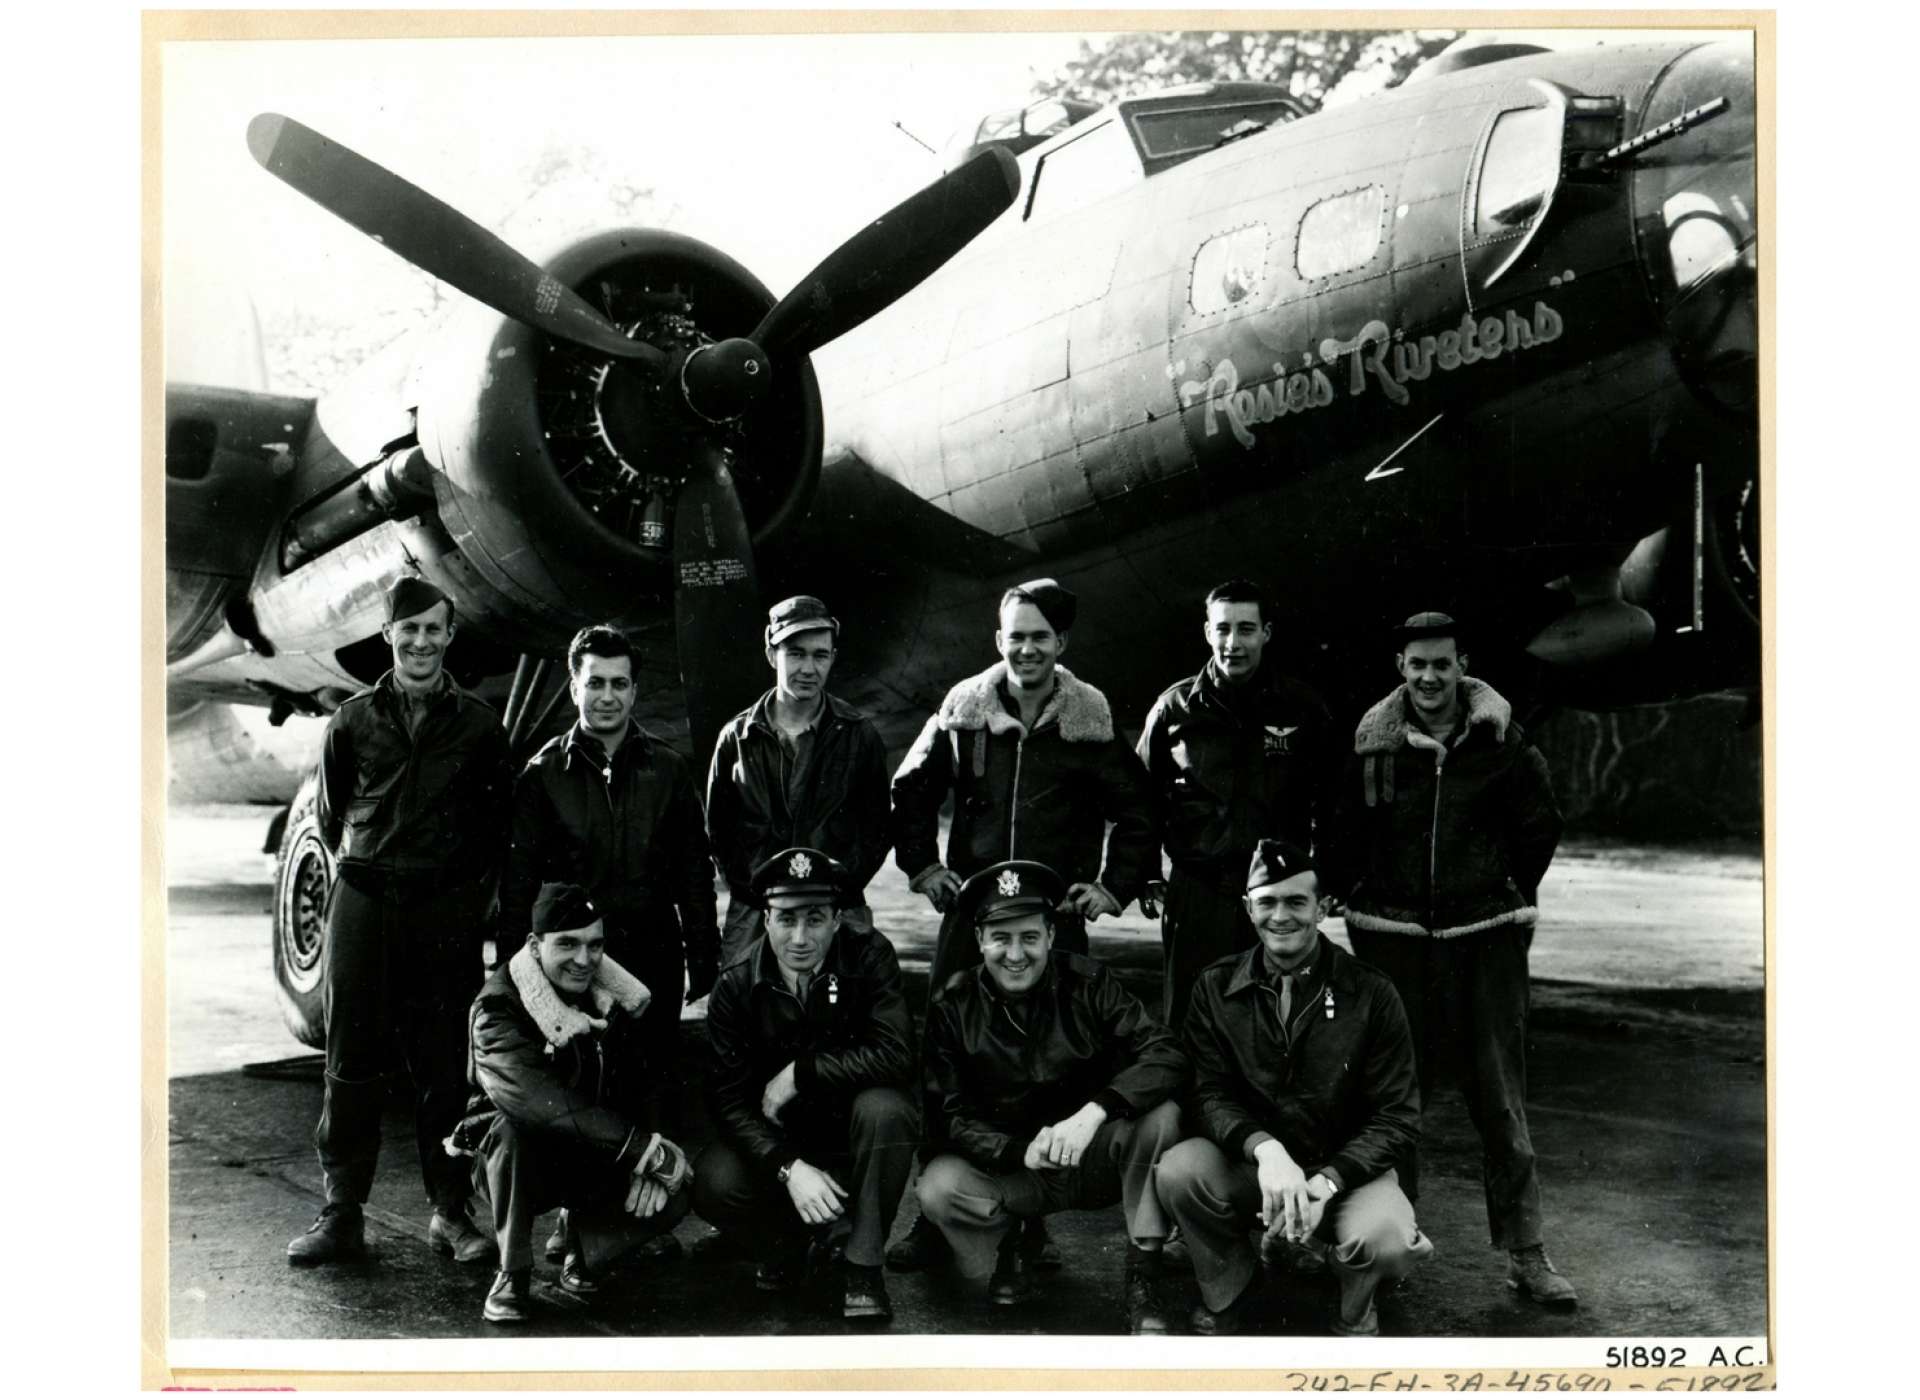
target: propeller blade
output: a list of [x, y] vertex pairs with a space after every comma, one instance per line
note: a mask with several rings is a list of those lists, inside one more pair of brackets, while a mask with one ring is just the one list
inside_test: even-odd
[[704, 765], [723, 724], [764, 690], [766, 671], [761, 651], [749, 643], [764, 627], [749, 529], [723, 451], [713, 444], [702, 444], [697, 461], [677, 496], [673, 540], [675, 629], [695, 764]]
[[750, 337], [772, 357], [804, 355], [840, 336], [906, 294], [958, 252], [1011, 204], [1021, 186], [1018, 164], [1004, 149], [987, 150], [912, 196], [841, 245], [772, 308]]
[[667, 357], [655, 347], [630, 339], [582, 298], [492, 233], [427, 192], [295, 120], [278, 114], [262, 113], [250, 122], [246, 138], [252, 155], [264, 169], [415, 266], [510, 317], [546, 333], [603, 354], [663, 365]]

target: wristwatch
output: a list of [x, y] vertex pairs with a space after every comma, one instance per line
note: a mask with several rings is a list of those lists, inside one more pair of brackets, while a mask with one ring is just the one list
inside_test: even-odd
[[787, 1184], [798, 1159], [785, 1164], [778, 1169], [776, 1176], [778, 1183], [783, 1185]]

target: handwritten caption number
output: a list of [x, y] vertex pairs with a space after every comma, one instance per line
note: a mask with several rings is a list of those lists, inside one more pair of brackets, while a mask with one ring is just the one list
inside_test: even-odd
[[[1369, 1376], [1297, 1372], [1285, 1373], [1281, 1389], [1300, 1392], [1443, 1391], [1459, 1393], [1488, 1391], [1577, 1392], [1611, 1392], [1616, 1389], [1613, 1377], [1586, 1373], [1513, 1371], [1504, 1374], [1483, 1372], [1435, 1373], [1376, 1372]], [[1767, 1389], [1768, 1374], [1764, 1369], [1703, 1376], [1666, 1376], [1657, 1381], [1622, 1378], [1620, 1389], [1635, 1391], [1717, 1391]], [[1684, 1355], [1685, 1348], [1609, 1348], [1625, 1357], [1645, 1351], [1649, 1356], [1664, 1352], [1671, 1358]], [[1609, 1361], [1614, 1366], [1634, 1365], [1631, 1360]], [[1681, 1361], [1669, 1359], [1667, 1366], [1679, 1366]], [[1661, 1364], [1649, 1361], [1647, 1365], [1659, 1370]]]

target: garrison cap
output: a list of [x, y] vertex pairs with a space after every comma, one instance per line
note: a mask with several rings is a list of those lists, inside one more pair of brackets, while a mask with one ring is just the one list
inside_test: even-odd
[[1040, 611], [1056, 632], [1067, 632], [1073, 627], [1077, 614], [1077, 595], [1050, 577], [1028, 581], [1014, 586], [1007, 593], [1028, 599]]
[[1046, 864], [1030, 861], [1009, 861], [990, 866], [978, 872], [963, 884], [956, 898], [956, 916], [963, 927], [975, 927], [993, 921], [1037, 912], [1052, 913], [1066, 896], [1066, 882]]
[[772, 896], [825, 895], [837, 905], [844, 890], [848, 872], [841, 862], [815, 848], [793, 847], [776, 853], [754, 869], [751, 876], [751, 895], [754, 903], [764, 909]]
[[537, 935], [586, 928], [601, 917], [587, 890], [571, 883], [549, 882], [541, 886], [532, 910], [532, 932]]
[[788, 637], [803, 631], [829, 629], [838, 637], [840, 624], [830, 614], [826, 605], [821, 599], [808, 595], [796, 595], [779, 602], [769, 610], [769, 624], [765, 633], [766, 645], [770, 648], [778, 645]]
[[1445, 613], [1436, 611], [1422, 611], [1411, 616], [1395, 630], [1396, 640], [1402, 645], [1417, 640], [1438, 637], [1453, 637], [1458, 640], [1460, 633], [1459, 625], [1453, 617]]
[[1315, 862], [1306, 849], [1288, 841], [1262, 838], [1257, 844], [1248, 871], [1246, 887], [1249, 891], [1266, 885], [1277, 884], [1306, 871], [1315, 870]]
[[387, 599], [387, 621], [391, 623], [417, 615], [442, 602], [448, 602], [451, 611], [451, 601], [441, 589], [424, 579], [414, 575], [404, 575], [389, 588]]

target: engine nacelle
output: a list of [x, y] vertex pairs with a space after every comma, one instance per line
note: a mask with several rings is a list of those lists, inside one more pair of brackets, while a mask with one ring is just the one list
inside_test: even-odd
[[[436, 511], [458, 554], [443, 561], [451, 591], [472, 598], [476, 613], [562, 633], [591, 620], [625, 619], [667, 604], [671, 585], [671, 510], [688, 462], [688, 421], [679, 385], [573, 346], [477, 305], [453, 318], [419, 382], [418, 429], [421, 446], [436, 468]], [[631, 333], [671, 353], [750, 332], [775, 298], [735, 260], [697, 240], [662, 231], [612, 231], [574, 243], [545, 267]], [[818, 478], [823, 436], [818, 387], [809, 363], [779, 374], [761, 404], [734, 424], [698, 424], [701, 433], [721, 436], [756, 545], [769, 540], [806, 507]]]

